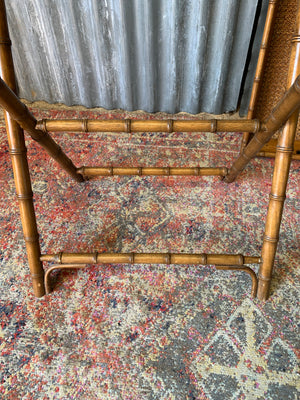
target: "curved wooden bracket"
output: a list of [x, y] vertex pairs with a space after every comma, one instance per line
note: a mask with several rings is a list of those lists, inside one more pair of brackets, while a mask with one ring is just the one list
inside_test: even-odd
[[45, 273], [44, 278], [45, 289], [46, 293], [47, 294], [51, 293], [52, 289], [50, 279], [51, 278], [50, 275], [52, 271], [59, 269], [82, 269], [86, 267], [86, 264], [54, 264], [56, 265], [52, 265]]
[[[223, 265], [217, 265], [214, 267], [218, 270], [233, 270], [243, 271], [249, 274], [252, 280], [251, 295], [254, 299], [257, 293], [258, 281], [257, 276], [254, 270], [249, 267], [245, 266]], [[44, 279], [46, 295], [47, 294], [51, 293], [52, 289], [50, 279], [51, 281], [51, 272], [58, 269], [62, 270], [63, 269], [84, 269], [88, 264], [55, 264], [50, 267], [45, 273]], [[167, 260], [168, 265], [170, 262], [170, 260]]]
[[216, 269], [219, 270], [234, 270], [243, 271], [249, 274], [252, 280], [251, 294], [252, 298], [255, 298], [257, 294], [258, 281], [257, 276], [254, 270], [249, 267], [245, 266], [216, 266]]

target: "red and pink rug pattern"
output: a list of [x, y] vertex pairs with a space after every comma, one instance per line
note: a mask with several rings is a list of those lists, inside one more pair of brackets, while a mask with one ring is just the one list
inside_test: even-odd
[[[5, 130], [1, 123], [0, 173], [1, 190], [0, 213], [0, 398], [7, 400], [63, 399], [102, 400], [294, 400], [300, 397], [299, 366], [300, 345], [299, 338], [300, 190], [299, 181], [300, 163], [296, 160], [292, 164], [270, 299], [265, 304], [250, 298], [250, 277], [242, 272], [216, 271], [214, 266], [160, 265], [92, 265], [83, 270], [65, 271], [55, 275], [54, 292], [38, 300], [32, 293]], [[28, 139], [28, 152], [42, 253], [65, 251], [240, 253], [259, 256], [274, 160], [256, 158], [233, 184], [227, 185], [215, 177], [113, 177], [96, 179], [82, 184], [75, 183], [32, 141]], [[77, 165], [138, 166], [228, 166], [239, 150], [240, 134], [182, 133], [146, 133], [137, 134], [115, 133], [52, 134]], [[140, 113], [107, 112], [99, 117], [93, 110], [65, 109], [32, 109], [37, 118], [124, 118], [155, 118], [159, 116]]]

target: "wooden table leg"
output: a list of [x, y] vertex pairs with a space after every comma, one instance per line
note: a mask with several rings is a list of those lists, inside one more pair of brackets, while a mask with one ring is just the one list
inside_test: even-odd
[[[286, 191], [296, 132], [299, 112], [295, 112], [290, 118], [283, 129], [279, 137], [277, 146], [271, 192], [267, 215], [262, 251], [262, 263], [259, 270], [258, 297], [261, 300], [265, 300], [269, 297], [270, 284], [279, 235], [281, 221]], [[300, 49], [300, 1], [298, 0], [298, 8], [296, 28], [296, 33], [291, 40], [293, 44], [290, 62], [287, 86], [289, 87], [294, 81], [300, 72], [300, 59], [299, 55]]]
[[[45, 295], [44, 280], [44, 272], [42, 264], [40, 260], [40, 252], [39, 237], [37, 229], [36, 220], [32, 196], [32, 191], [28, 165], [23, 131], [15, 121], [11, 119], [9, 114], [5, 113], [6, 126], [10, 152], [13, 168], [17, 197], [19, 201], [21, 219], [28, 257], [29, 266], [32, 278], [34, 294], [38, 297]], [[6, 18], [6, 13], [4, 1], [0, 0], [0, 59], [1, 73], [3, 78], [13, 91], [16, 89], [16, 85], [8, 30]]]

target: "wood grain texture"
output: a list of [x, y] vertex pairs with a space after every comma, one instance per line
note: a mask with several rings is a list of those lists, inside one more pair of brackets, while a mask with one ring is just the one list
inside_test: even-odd
[[40, 257], [42, 261], [53, 262], [61, 264], [111, 264], [115, 263], [142, 264], [154, 263], [161, 264], [179, 264], [214, 265], [225, 265], [230, 266], [235, 265], [242, 266], [246, 264], [260, 263], [260, 257], [256, 257], [244, 256], [240, 254], [205, 254], [163, 253], [100, 253], [96, 252], [90, 253], [73, 253], [61, 252], [54, 254], [44, 254]]

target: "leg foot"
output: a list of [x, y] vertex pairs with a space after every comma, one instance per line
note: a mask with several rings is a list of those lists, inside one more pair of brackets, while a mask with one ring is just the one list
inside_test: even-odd
[[44, 276], [42, 275], [38, 276], [32, 276], [33, 291], [35, 296], [39, 298], [43, 297], [45, 294]]
[[258, 280], [258, 285], [257, 298], [262, 301], [265, 301], [269, 298], [270, 286], [271, 281], [272, 280], [259, 277]]

